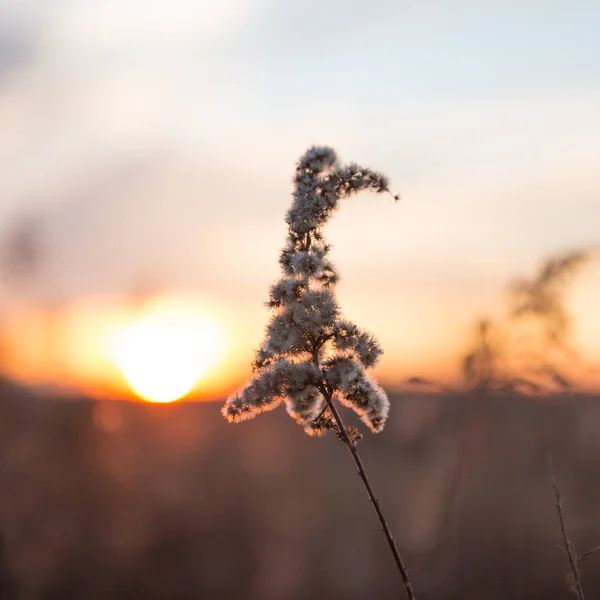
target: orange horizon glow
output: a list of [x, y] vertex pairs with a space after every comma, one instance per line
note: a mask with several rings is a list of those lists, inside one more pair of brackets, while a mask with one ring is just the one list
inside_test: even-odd
[[12, 317], [3, 326], [3, 368], [6, 375], [19, 382], [35, 387], [48, 387], [67, 394], [81, 393], [95, 397], [169, 403], [184, 398], [204, 400], [228, 395], [239, 382], [240, 377], [232, 377], [227, 365], [236, 362], [235, 349], [231, 347], [229, 333], [218, 310], [205, 299], [189, 295], [172, 293], [158, 296], [138, 302], [126, 301], [116, 298], [97, 298], [52, 311], [30, 309]]
[[[3, 372], [6, 376], [28, 386], [41, 386], [67, 394], [83, 394], [97, 398], [166, 402], [190, 400], [199, 401], [222, 399], [241, 386], [250, 375], [254, 349], [262, 337], [268, 314], [260, 304], [249, 306], [245, 299], [228, 302], [196, 295], [172, 292], [146, 298], [100, 297], [84, 299], [57, 309], [28, 308], [4, 317], [0, 333]], [[381, 331], [381, 342], [386, 351], [375, 375], [387, 389], [397, 388], [412, 377], [420, 377], [444, 386], [460, 386], [460, 358], [465, 352], [470, 332], [467, 322], [458, 318], [450, 321], [447, 329], [443, 331], [430, 322], [437, 335], [416, 325], [414, 331], [402, 323], [402, 335], [385, 327], [377, 320], [378, 314], [360, 313], [358, 305], [351, 316], [361, 323], [372, 317], [369, 327], [376, 334]], [[574, 316], [573, 341], [588, 365], [597, 365], [600, 357], [597, 341], [599, 321], [594, 315], [591, 289], [581, 289], [570, 301]], [[600, 368], [591, 366], [579, 379], [578, 390], [592, 392], [600, 389]]]

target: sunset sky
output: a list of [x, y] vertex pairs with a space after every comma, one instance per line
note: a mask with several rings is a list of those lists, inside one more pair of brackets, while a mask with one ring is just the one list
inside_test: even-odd
[[[327, 231], [342, 278], [337, 295], [347, 316], [379, 337], [386, 352], [380, 368], [383, 380], [392, 383], [415, 374], [450, 376], [474, 318], [500, 310], [506, 284], [516, 275], [530, 275], [548, 255], [600, 244], [600, 3], [592, 0], [501, 2], [280, 0], [3, 0], [0, 4], [0, 284], [0, 316], [4, 333], [3, 368], [25, 382], [75, 383], [88, 389], [123, 388], [102, 344], [114, 327], [134, 318], [147, 297], [186, 297], [221, 328], [224, 346], [220, 363], [204, 382], [208, 395], [223, 393], [247, 374], [253, 349], [259, 345], [268, 316], [263, 303], [278, 272], [277, 255], [285, 236], [283, 217], [289, 204], [294, 161], [313, 143], [333, 146], [342, 157], [386, 172], [402, 202], [366, 194], [345, 203]], [[575, 341], [590, 362], [600, 364], [600, 269], [592, 264], [576, 284], [570, 302], [575, 315]]]

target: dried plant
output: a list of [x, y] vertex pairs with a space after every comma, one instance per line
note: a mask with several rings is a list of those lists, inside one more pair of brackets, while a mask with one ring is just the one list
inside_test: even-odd
[[372, 335], [344, 318], [337, 303], [334, 290], [339, 275], [329, 259], [330, 248], [323, 236], [323, 227], [342, 199], [366, 190], [378, 193], [390, 193], [388, 179], [382, 174], [355, 164], [341, 165], [332, 149], [325, 147], [311, 147], [296, 165], [292, 205], [287, 214], [288, 240], [279, 257], [283, 277], [271, 287], [268, 305], [272, 310], [272, 317], [267, 329], [265, 340], [257, 352], [253, 366], [254, 376], [246, 386], [228, 399], [222, 410], [224, 416], [231, 422], [243, 421], [284, 404], [290, 416], [300, 424], [309, 435], [320, 435], [332, 430], [348, 447], [376, 512], [403, 580], [407, 596], [414, 598], [411, 584], [386, 520], [371, 487], [356, 446], [360, 434], [356, 428], [346, 427], [336, 406], [338, 402], [355, 411], [366, 426], [373, 432], [380, 432], [384, 426], [389, 412], [389, 402], [385, 393], [366, 372], [376, 364], [383, 350]]
[[498, 359], [496, 346], [491, 338], [493, 333], [493, 323], [489, 320], [485, 319], [481, 319], [476, 325], [474, 338], [472, 347], [469, 353], [464, 356], [462, 368], [463, 372], [463, 376], [469, 387], [481, 391], [485, 391], [492, 385], [496, 375], [497, 365]]
[[514, 281], [511, 287], [511, 318], [518, 319], [528, 316], [536, 318], [543, 326], [543, 330], [547, 340], [553, 344], [561, 346], [565, 344], [569, 329], [570, 321], [569, 315], [565, 305], [564, 298], [568, 285], [582, 265], [591, 257], [587, 251], [575, 251], [548, 259], [542, 266], [537, 276], [531, 280], [521, 279]]
[[[478, 334], [463, 361], [463, 374], [468, 387], [480, 391], [511, 391], [521, 393], [539, 393], [553, 389], [566, 390], [572, 387], [570, 380], [561, 370], [555, 359], [558, 350], [560, 356], [575, 359], [576, 355], [569, 342], [571, 319], [565, 301], [565, 296], [573, 279], [578, 271], [592, 256], [590, 251], [580, 250], [552, 257], [543, 263], [538, 273], [531, 279], [519, 278], [509, 285], [509, 304], [506, 318], [497, 320], [481, 320], [478, 324]], [[533, 324], [536, 328], [528, 335], [522, 333], [526, 324]]]
[[557, 481], [553, 463], [552, 457], [548, 452], [547, 457], [548, 470], [555, 496], [555, 501], [563, 543], [562, 547], [558, 546], [566, 555], [570, 566], [570, 570], [566, 578], [566, 582], [569, 589], [581, 600], [585, 600], [584, 596], [584, 592], [581, 579], [580, 566], [583, 560], [600, 550], [600, 546], [590, 549], [579, 557], [575, 546], [569, 537], [565, 522], [562, 498]]

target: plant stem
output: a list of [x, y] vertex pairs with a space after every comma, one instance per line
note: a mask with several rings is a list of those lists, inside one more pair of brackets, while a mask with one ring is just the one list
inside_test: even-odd
[[371, 486], [365, 469], [355, 444], [348, 434], [344, 423], [332, 399], [332, 395], [327, 389], [323, 389], [323, 394], [335, 420], [341, 436], [355, 462], [360, 477], [365, 487], [371, 502], [374, 508], [386, 538], [403, 581], [407, 596], [409, 600], [416, 600], [409, 577], [407, 569], [402, 560], [388, 524], [384, 516], [379, 502]]
[[557, 512], [559, 517], [560, 527], [564, 544], [564, 548], [568, 558], [571, 567], [575, 592], [580, 600], [584, 600], [584, 594], [578, 564], [577, 554], [571, 542], [568, 537], [564, 518], [561, 494], [559, 490], [551, 455], [548, 452], [547, 457], [548, 469], [555, 495]]
[[578, 559], [578, 564], [580, 564], [584, 559], [593, 554], [599, 551], [600, 551], [600, 546], [598, 546], [586, 552], [581, 556]]

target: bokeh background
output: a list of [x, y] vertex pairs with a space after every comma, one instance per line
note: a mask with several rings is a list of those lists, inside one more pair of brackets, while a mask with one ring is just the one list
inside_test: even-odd
[[[391, 420], [385, 431], [360, 443], [421, 598], [568, 598], [566, 558], [553, 545], [561, 542], [544, 456], [552, 450], [572, 537], [581, 552], [600, 543], [599, 431], [600, 347], [600, 113], [600, 5], [595, 2], [505, 2], [274, 0], [0, 0], [0, 510], [0, 598], [393, 598], [399, 584], [384, 542], [344, 448], [333, 439], [310, 440], [280, 411], [234, 428], [221, 419], [218, 402], [245, 380], [268, 318], [263, 302], [278, 271], [277, 254], [284, 241], [294, 163], [310, 144], [332, 145], [344, 159], [384, 171], [402, 200], [365, 194], [344, 204], [327, 231], [342, 278], [337, 295], [347, 317], [377, 334], [386, 352], [375, 374], [391, 393]], [[569, 381], [532, 396], [473, 392], [461, 366], [473, 343], [473, 324], [484, 317], [503, 324], [511, 281], [534, 276], [547, 258], [573, 251], [588, 251], [591, 257], [561, 292], [561, 307], [569, 318], [559, 362]], [[189, 336], [137, 337], [150, 352], [132, 366], [123, 343], [141, 317], [162, 306], [178, 314]], [[179, 364], [199, 364], [181, 401], [165, 406], [143, 402], [132, 371], [174, 379]], [[600, 592], [597, 554], [582, 563], [584, 586], [592, 597]]]

